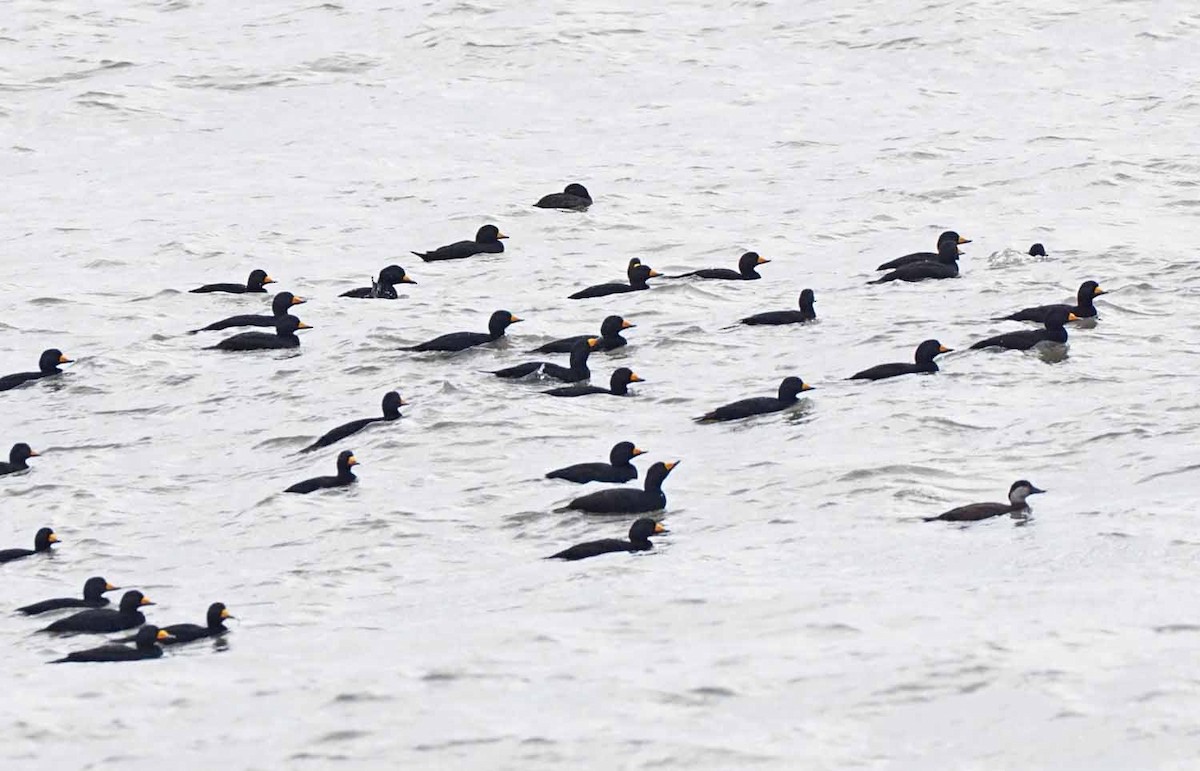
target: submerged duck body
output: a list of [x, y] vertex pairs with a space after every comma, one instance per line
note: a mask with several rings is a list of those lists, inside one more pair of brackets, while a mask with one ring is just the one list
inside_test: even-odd
[[235, 294], [256, 293], [266, 293], [266, 284], [277, 283], [264, 270], [256, 269], [249, 274], [246, 284], [228, 283], [218, 283], [205, 285], [188, 291], [192, 293], [231, 293]]
[[16, 373], [0, 377], [0, 391], [5, 391], [15, 388], [27, 382], [63, 374], [59, 365], [73, 362], [58, 349], [47, 349], [39, 356], [39, 369], [35, 372], [26, 372]]
[[134, 639], [135, 645], [131, 647], [120, 644], [110, 644], [71, 653], [50, 663], [87, 662], [94, 663], [134, 661], [161, 658], [164, 650], [157, 643], [169, 641], [171, 636], [167, 631], [151, 625], [141, 627]]
[[336, 464], [337, 472], [336, 476], [325, 476], [312, 478], [293, 484], [283, 492], [289, 493], [308, 494], [318, 490], [349, 486], [358, 481], [356, 476], [351, 469], [359, 463], [351, 450], [346, 450], [339, 453]]
[[432, 251], [412, 253], [427, 262], [463, 259], [479, 254], [494, 254], [504, 252], [504, 245], [501, 240], [509, 238], [493, 225], [486, 225], [478, 229], [474, 240], [468, 241], [462, 241], [440, 247]]
[[419, 352], [456, 352], [495, 341], [504, 336], [508, 326], [523, 320], [505, 310], [497, 310], [490, 316], [488, 325], [489, 333], [461, 332], [446, 334], [414, 346], [406, 347], [400, 350]]
[[0, 476], [9, 474], [29, 469], [27, 461], [33, 457], [39, 457], [39, 453], [31, 449], [27, 443], [17, 443], [11, 448], [8, 462], [0, 462]]
[[797, 404], [801, 393], [813, 389], [799, 377], [790, 376], [784, 379], [779, 386], [777, 397], [757, 397], [740, 400], [720, 407], [698, 418], [698, 422], [706, 423], [731, 421], [784, 410]]
[[1013, 518], [1022, 519], [1029, 517], [1030, 509], [1026, 501], [1028, 496], [1046, 492], [1026, 480], [1019, 480], [1010, 487], [1008, 503], [989, 502], [970, 504], [956, 508], [934, 517], [924, 518], [924, 521], [948, 521], [961, 522], [978, 521], [1009, 513]]
[[911, 253], [884, 263], [877, 267], [877, 271], [888, 271], [919, 262], [937, 261], [942, 253], [944, 243], [952, 244], [956, 246], [972, 242], [968, 239], [964, 238], [954, 231], [946, 231], [940, 234], [936, 242], [936, 248], [934, 252], [921, 252]]
[[582, 184], [573, 183], [567, 185], [563, 192], [550, 194], [542, 197], [534, 206], [538, 208], [582, 211], [587, 209], [593, 202], [589, 192]]
[[548, 559], [559, 559], [567, 561], [575, 561], [611, 553], [648, 551], [653, 549], [653, 545], [649, 539], [653, 535], [664, 534], [668, 532], [662, 524], [650, 518], [641, 518], [634, 522], [629, 531], [629, 540], [605, 539], [578, 544], [553, 555]]
[[590, 354], [598, 342], [598, 338], [590, 338], [575, 345], [570, 354], [569, 366], [565, 367], [551, 362], [529, 362], [490, 372], [498, 377], [509, 379], [518, 379], [537, 374], [567, 383], [576, 383], [590, 378], [590, 370], [586, 364]]
[[111, 584], [102, 577], [92, 577], [87, 580], [84, 585], [82, 598], [77, 597], [67, 598], [56, 598], [30, 604], [17, 609], [17, 612], [27, 615], [36, 615], [47, 612], [66, 609], [79, 608], [100, 608], [109, 604], [109, 600], [102, 595], [107, 592], [119, 589]]
[[217, 331], [229, 328], [244, 327], [275, 327], [293, 306], [305, 303], [304, 299], [285, 291], [276, 294], [272, 301], [272, 315], [252, 314], [236, 315], [220, 320], [200, 329], [194, 330], [190, 334], [206, 331]]
[[673, 278], [682, 278], [693, 277], [705, 279], [724, 280], [757, 280], [762, 277], [757, 271], [758, 266], [769, 263], [770, 260], [762, 257], [756, 252], [751, 251], [743, 254], [739, 259], [737, 270], [725, 268], [712, 268], [702, 269], [679, 275]]
[[574, 499], [567, 505], [567, 509], [596, 514], [648, 513], [664, 509], [668, 501], [662, 490], [662, 484], [671, 471], [678, 465], [679, 461], [669, 463], [657, 462], [650, 467], [642, 490], [623, 488], [606, 489]]
[[814, 306], [815, 298], [813, 290], [805, 288], [799, 296], [799, 310], [773, 311], [760, 313], [741, 319], [740, 323], [746, 325], [779, 325], [810, 322], [816, 319], [816, 315]]
[[662, 275], [650, 267], [641, 263], [640, 259], [634, 257], [630, 262], [627, 272], [629, 284], [609, 283], [594, 285], [569, 295], [568, 299], [588, 299], [638, 291], [643, 291], [649, 288], [648, 279]]
[[139, 591], [131, 590], [122, 595], [118, 609], [101, 608], [82, 611], [56, 621], [41, 631], [57, 633], [109, 633], [122, 631], [140, 626], [146, 622], [144, 614], [140, 611], [141, 607], [155, 604]]
[[[636, 326], [618, 315], [609, 315], [602, 323], [599, 338], [593, 351], [608, 351], [623, 347], [627, 344], [627, 340], [621, 335], [622, 331]], [[594, 336], [590, 335], [579, 335], [553, 341], [533, 350], [532, 353], [569, 353], [579, 343], [585, 343]]]
[[1027, 308], [1004, 317], [1000, 320], [1028, 321], [1044, 324], [1051, 314], [1057, 311], [1065, 311], [1079, 318], [1094, 318], [1099, 314], [1093, 302], [1095, 298], [1106, 293], [1097, 282], [1090, 280], [1082, 283], [1077, 294], [1077, 303], [1073, 306], [1066, 304], [1051, 304]]
[[1077, 320], [1076, 316], [1065, 307], [1052, 309], [1046, 316], [1043, 330], [1026, 330], [998, 335], [982, 340], [972, 345], [971, 349], [981, 349], [995, 347], [1011, 350], [1029, 350], [1041, 343], [1050, 343], [1065, 344], [1068, 340], [1068, 334], [1064, 326], [1067, 322]]
[[618, 396], [625, 396], [629, 395], [628, 386], [633, 382], [643, 382], [643, 379], [634, 373], [628, 368], [622, 367], [614, 371], [610, 378], [610, 385], [607, 389], [591, 385], [575, 385], [546, 390], [542, 392], [551, 396], [571, 398], [597, 394], [604, 394]]
[[373, 423], [394, 421], [403, 417], [400, 411], [400, 407], [408, 405], [395, 390], [384, 395], [382, 402], [382, 417], [364, 418], [348, 422], [329, 431], [314, 442], [300, 451], [305, 453], [334, 444], [364, 429]]
[[418, 283], [409, 277], [403, 267], [396, 265], [391, 265], [384, 268], [379, 274], [378, 280], [372, 281], [372, 286], [353, 289], [342, 293], [340, 297], [364, 299], [398, 299], [398, 292], [396, 288], [398, 284], [414, 284]]
[[17, 548], [0, 550], [0, 563], [7, 563], [41, 553], [49, 553], [53, 544], [59, 542], [59, 538], [50, 527], [43, 527], [36, 532], [34, 542], [34, 550]]
[[218, 350], [238, 352], [295, 348], [300, 347], [300, 339], [295, 333], [300, 330], [313, 328], [289, 314], [275, 320], [275, 333], [252, 331], [239, 333], [223, 340], [213, 346], [209, 346], [205, 350]]
[[932, 373], [940, 371], [934, 360], [940, 354], [951, 352], [951, 349], [941, 345], [939, 341], [931, 339], [922, 342], [916, 349], [913, 363], [901, 362], [891, 363], [878, 365], [859, 372], [851, 376], [849, 380], [880, 380], [907, 374]]
[[580, 484], [593, 482], [622, 483], [638, 478], [638, 470], [631, 462], [633, 458], [645, 453], [631, 442], [622, 441], [612, 447], [608, 463], [596, 462], [576, 464], [548, 472], [545, 477], [549, 479], [560, 479]]
[[958, 259], [961, 253], [956, 244], [948, 240], [939, 244], [939, 252], [934, 260], [924, 260], [911, 262], [894, 269], [880, 278], [867, 282], [871, 284], [880, 284], [894, 281], [917, 282], [932, 279], [958, 278], [959, 272]]

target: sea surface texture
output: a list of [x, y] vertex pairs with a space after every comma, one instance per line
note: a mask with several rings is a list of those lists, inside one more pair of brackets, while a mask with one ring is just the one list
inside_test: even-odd
[[[0, 478], [0, 547], [28, 547], [41, 525], [60, 534], [55, 553], [0, 566], [0, 746], [5, 769], [1087, 769], [1194, 769], [1200, 756], [1199, 457], [1200, 10], [1186, 3], [883, 0], [284, 2], [7, 0], [0, 12], [0, 374], [34, 369], [42, 349], [58, 347], [75, 360], [61, 377], [0, 393], [0, 455], [22, 440], [41, 452], [29, 472]], [[46, 665], [103, 637], [52, 638], [11, 608], [77, 592], [91, 574], [148, 594], [151, 623], [202, 622], [207, 604], [221, 600], [237, 618], [223, 642], [182, 645], [155, 662]], [[542, 477], [556, 466], [603, 459], [619, 439], [648, 450], [636, 466], [679, 459], [655, 550], [567, 563], [542, 558], [579, 541], [624, 536], [632, 519], [556, 512], [586, 488]], [[634, 323], [626, 349], [592, 355], [593, 384], [626, 365], [643, 378], [629, 398], [556, 399], [485, 372], [531, 359], [528, 350], [558, 337], [594, 332], [614, 312]], [[203, 349], [233, 332], [186, 334], [232, 313], [267, 313], [270, 295], [188, 294], [198, 284], [242, 280], [257, 267], [305, 299], [301, 349], [237, 355]], [[1098, 323], [1073, 326], [1066, 356], [967, 350], [974, 340], [1028, 326], [992, 319], [1030, 305], [1070, 301], [1087, 278], [1103, 286]], [[668, 275], [733, 264], [748, 249], [770, 259], [757, 283], [653, 279], [650, 291], [574, 302], [572, 291], [622, 277], [632, 256]], [[950, 228], [966, 237], [959, 280], [869, 286], [877, 263], [925, 249]], [[814, 385], [796, 410], [738, 423], [702, 426], [692, 419], [735, 398], [772, 395], [788, 374]], [[920, 520], [965, 503], [1000, 500], [1021, 477], [1045, 489], [1027, 523], [1002, 517], [970, 526]], [[452, 356], [398, 350], [445, 332], [482, 329], [497, 308], [524, 318], [499, 343]], [[907, 360], [926, 337], [952, 348], [937, 374], [874, 383], [845, 380], [871, 364]], [[341, 422], [377, 415], [388, 389], [410, 401], [403, 418], [309, 455], [298, 450]], [[487, 222], [509, 234], [504, 254], [427, 264], [411, 254], [470, 237]], [[360, 482], [351, 489], [285, 496], [289, 484], [333, 471], [337, 450], [355, 450]], [[788, 327], [734, 327], [747, 314], [794, 308], [801, 289], [815, 290], [819, 323]], [[417, 281], [392, 302], [338, 298], [394, 262]], [[596, 203], [584, 213], [538, 210], [530, 204], [572, 181], [586, 184]]]

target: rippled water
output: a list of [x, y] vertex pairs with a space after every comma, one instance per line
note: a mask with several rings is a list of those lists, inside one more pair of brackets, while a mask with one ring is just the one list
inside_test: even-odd
[[[42, 450], [30, 473], [1, 479], [3, 546], [22, 546], [46, 523], [64, 539], [53, 557], [4, 565], [1, 596], [9, 606], [71, 592], [93, 573], [151, 595], [153, 622], [200, 621], [209, 602], [223, 599], [239, 619], [226, 647], [194, 644], [142, 665], [47, 667], [42, 662], [92, 641], [53, 641], [32, 633], [44, 623], [11, 615], [0, 622], [0, 740], [13, 767], [226, 767], [629, 768], [1191, 768], [1198, 751], [1195, 588], [1198, 293], [1193, 244], [1200, 211], [1196, 48], [1200, 14], [1147, 2], [690, 2], [334, 4], [96, 3], [15, 1], [0, 20], [0, 372], [30, 369], [42, 348], [57, 346], [78, 359], [64, 378], [0, 395], [0, 438]], [[618, 438], [649, 448], [648, 461], [683, 458], [667, 484], [669, 534], [653, 553], [560, 564], [538, 559], [579, 540], [621, 535], [629, 523], [553, 513], [580, 489], [540, 478], [555, 465], [602, 458]], [[1096, 328], [1074, 330], [1066, 360], [977, 351], [944, 356], [941, 375], [862, 385], [842, 378], [870, 364], [905, 359], [926, 336], [956, 347], [1016, 326], [987, 319], [1026, 305], [1067, 300], [1087, 277], [1109, 289]], [[646, 378], [631, 399], [558, 400], [480, 374], [551, 338], [593, 331], [613, 311], [638, 323], [625, 350], [592, 358], [597, 383], [622, 363]], [[301, 351], [227, 357], [183, 331], [265, 303], [267, 298], [183, 294], [199, 283], [239, 280], [257, 266], [309, 300]], [[299, 457], [295, 451], [338, 422], [373, 415], [390, 387], [413, 402], [402, 423], [378, 426], [348, 442], [363, 463], [356, 489], [304, 497], [279, 494], [290, 482], [332, 470], [334, 450]], [[618, 278], [632, 255], [667, 273], [732, 262], [747, 248], [773, 258], [756, 284], [668, 283], [612, 300], [566, 301], [575, 288]], [[970, 237], [960, 281], [867, 287], [875, 263], [932, 245], [946, 227]], [[1025, 527], [1002, 519], [965, 528], [918, 522], [958, 503], [998, 499], [1019, 476], [1048, 489]], [[770, 394], [791, 373], [818, 387], [799, 411], [730, 426], [695, 425], [688, 419], [735, 397]], [[501, 345], [459, 356], [414, 356], [395, 349], [450, 330], [479, 329], [497, 307], [526, 318]], [[485, 221], [512, 235], [505, 256], [425, 265], [408, 253], [468, 237]], [[802, 287], [815, 288], [820, 323], [802, 328], [726, 329], [740, 315], [793, 306]], [[420, 281], [395, 303], [336, 299], [393, 261]], [[587, 214], [538, 211], [528, 204], [571, 180], [586, 183], [598, 202]], [[1022, 256], [1033, 240], [1047, 244], [1049, 260]]]

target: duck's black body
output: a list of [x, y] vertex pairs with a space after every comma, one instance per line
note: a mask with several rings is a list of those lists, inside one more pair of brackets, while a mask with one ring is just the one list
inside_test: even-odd
[[920, 262], [937, 261], [943, 249], [943, 243], [952, 244], [956, 247], [961, 244], [970, 243], [970, 240], [962, 237], [955, 231], [946, 231], [939, 236], [936, 242], [936, 252], [922, 252], [912, 253], [881, 264], [876, 270], [883, 271], [893, 270], [908, 265]]
[[508, 238], [493, 225], [485, 225], [479, 229], [473, 241], [461, 241], [426, 252], [411, 252], [426, 262], [462, 259], [468, 258], [477, 254], [489, 253], [503, 253], [504, 245], [500, 240]]
[[647, 513], [666, 508], [666, 497], [662, 490], [662, 483], [679, 461], [669, 463], [657, 462], [648, 470], [643, 490], [623, 488], [606, 489], [577, 498], [567, 505], [567, 509], [599, 514]]
[[82, 611], [57, 620], [41, 631], [50, 632], [99, 633], [110, 633], [138, 627], [145, 623], [145, 616], [138, 608], [154, 604], [139, 591], [132, 590], [126, 592], [122, 597], [118, 609], [101, 608]]
[[27, 382], [62, 374], [59, 364], [70, 363], [74, 361], [66, 357], [59, 349], [48, 349], [42, 353], [39, 359], [39, 368], [37, 372], [26, 372], [16, 373], [0, 377], [0, 391], [6, 391], [17, 387]]
[[748, 325], [779, 325], [799, 323], [805, 323], [816, 319], [814, 306], [815, 296], [812, 289], [804, 289], [799, 296], [799, 310], [778, 311], [764, 312], [743, 318], [740, 323]]
[[7, 563], [41, 553], [49, 553], [53, 544], [59, 542], [58, 537], [51, 528], [45, 527], [38, 530], [35, 536], [34, 549], [28, 549], [16, 548], [0, 550], [0, 563]]
[[594, 202], [584, 185], [573, 183], [566, 186], [563, 192], [551, 194], [542, 197], [534, 206], [539, 208], [573, 210], [580, 211], [585, 210]]
[[605, 394], [617, 396], [628, 396], [628, 385], [634, 382], [640, 382], [644, 380], [627, 368], [623, 367], [615, 370], [610, 378], [610, 387], [606, 389], [597, 386], [587, 385], [575, 385], [546, 390], [543, 393], [559, 397], [577, 397], [596, 394]]
[[364, 299], [399, 299], [396, 285], [404, 283], [413, 284], [417, 283], [407, 275], [403, 267], [396, 265], [390, 265], [381, 271], [377, 281], [372, 281], [372, 286], [358, 288], [342, 293], [341, 297]]
[[1044, 328], [1039, 330], [1027, 330], [1002, 334], [982, 340], [972, 345], [971, 349], [980, 349], [995, 347], [1011, 350], [1029, 350], [1041, 343], [1052, 343], [1065, 344], [1069, 340], [1064, 324], [1077, 318], [1067, 307], [1053, 309], [1047, 313], [1044, 323]]
[[576, 383], [590, 378], [590, 370], [587, 364], [588, 357], [597, 343], [598, 338], [590, 338], [575, 345], [570, 354], [569, 366], [565, 367], [551, 362], [529, 362], [495, 371], [490, 373], [502, 378], [516, 379], [530, 376], [539, 373], [547, 377], [567, 383]]
[[737, 270], [725, 268], [712, 268], [702, 269], [672, 277], [677, 278], [695, 277], [704, 279], [727, 280], [756, 280], [762, 278], [756, 270], [757, 266], [771, 262], [769, 260], [761, 257], [755, 252], [746, 252], [740, 257]]
[[142, 627], [134, 637], [135, 647], [118, 644], [110, 644], [80, 651], [73, 652], [50, 663], [83, 662], [99, 663], [104, 662], [124, 662], [160, 658], [163, 654], [163, 650], [157, 643], [170, 641], [170, 635], [167, 631], [151, 625]]
[[1077, 303], [1073, 306], [1066, 304], [1052, 304], [1027, 308], [1002, 318], [1002, 320], [1028, 321], [1044, 324], [1051, 314], [1057, 311], [1065, 311], [1074, 315], [1078, 318], [1093, 318], [1097, 316], [1097, 310], [1094, 304], [1094, 298], [1107, 293], [1099, 287], [1097, 282], [1089, 280], [1083, 283], [1080, 287], [1077, 294]]
[[275, 321], [275, 333], [252, 331], [239, 333], [223, 340], [215, 345], [207, 347], [206, 350], [218, 350], [239, 352], [295, 348], [300, 346], [300, 339], [295, 333], [299, 330], [312, 328], [292, 315], [286, 315]]
[[634, 258], [630, 263], [627, 271], [629, 284], [610, 283], [595, 285], [579, 291], [569, 296], [569, 299], [587, 299], [637, 291], [642, 291], [648, 289], [648, 279], [661, 275], [648, 266], [642, 264], [638, 258]]
[[229, 328], [246, 327], [275, 327], [294, 305], [302, 304], [306, 301], [290, 292], [281, 292], [276, 294], [272, 301], [272, 315], [252, 314], [237, 315], [220, 320], [200, 329], [191, 331], [192, 334], [204, 331], [217, 331]]
[[488, 327], [489, 333], [460, 332], [443, 335], [428, 341], [401, 350], [424, 352], [434, 351], [447, 352], [456, 352], [495, 341], [502, 337], [509, 326], [522, 320], [507, 311], [497, 310], [490, 316]]
[[616, 552], [631, 552], [648, 551], [654, 548], [650, 540], [650, 536], [668, 532], [662, 525], [649, 518], [643, 518], [634, 522], [629, 531], [629, 540], [605, 539], [578, 544], [553, 555], [548, 559], [558, 559], [574, 561]]
[[847, 379], [878, 380], [909, 374], [938, 372], [939, 368], [934, 360], [940, 354], [947, 353], [953, 350], [942, 346], [938, 340], [926, 340], [917, 347], [912, 363], [902, 362], [883, 364], [861, 371]]
[[924, 521], [952, 521], [957, 522], [978, 521], [1010, 513], [1014, 518], [1023, 519], [1028, 517], [1029, 509], [1026, 499], [1029, 495], [1038, 494], [1045, 492], [1026, 480], [1019, 480], [1010, 487], [1008, 503], [990, 502], [971, 504], [955, 508], [935, 517], [924, 518]]
[[308, 452], [334, 444], [362, 430], [373, 423], [380, 422], [389, 422], [402, 418], [400, 407], [407, 405], [397, 392], [393, 391], [386, 393], [382, 402], [382, 417], [376, 417], [360, 419], [348, 422], [329, 431], [310, 445], [304, 448], [301, 452]]
[[609, 463], [594, 462], [576, 464], [549, 472], [545, 476], [550, 479], [561, 479], [575, 483], [584, 484], [592, 482], [623, 483], [637, 478], [638, 474], [637, 468], [631, 463], [632, 458], [645, 453], [630, 442], [625, 441], [615, 444], [611, 450]]
[[337, 474], [333, 476], [326, 476], [311, 478], [297, 483], [287, 488], [285, 492], [291, 493], [308, 494], [317, 490], [348, 486], [356, 482], [357, 478], [352, 471], [352, 467], [359, 464], [352, 451], [346, 450], [340, 453], [337, 459]]
[[85, 582], [82, 598], [58, 598], [46, 600], [18, 608], [17, 612], [27, 615], [36, 615], [47, 612], [75, 608], [101, 608], [109, 604], [109, 600], [102, 595], [106, 592], [118, 589], [101, 577], [92, 577]]
[[[620, 334], [623, 330], [637, 326], [616, 315], [609, 315], [602, 323], [599, 340], [593, 350], [595, 352], [612, 350], [625, 346], [628, 341]], [[568, 353], [580, 342], [585, 343], [594, 336], [590, 335], [580, 335], [552, 341], [533, 350], [532, 353]]]
[[958, 258], [961, 253], [955, 243], [947, 240], [939, 243], [939, 253], [934, 260], [924, 260], [907, 263], [895, 269], [878, 279], [867, 282], [871, 284], [879, 284], [898, 280], [908, 282], [915, 282], [931, 279], [942, 279], [955, 278], [959, 276]]
[[758, 397], [739, 400], [716, 409], [699, 418], [699, 422], [721, 422], [742, 419], [757, 415], [781, 411], [797, 404], [799, 399], [799, 393], [813, 389], [798, 377], [786, 377], [780, 384], [777, 397]]
[[231, 293], [235, 294], [254, 293], [263, 293], [267, 292], [265, 285], [275, 283], [266, 272], [260, 269], [255, 269], [250, 274], [245, 284], [229, 283], [218, 283], [206, 285], [190, 290], [190, 293]]
[[29, 468], [27, 461], [32, 457], [38, 457], [39, 453], [33, 451], [27, 443], [17, 443], [11, 448], [8, 462], [0, 462], [0, 475], [4, 475], [25, 470]]

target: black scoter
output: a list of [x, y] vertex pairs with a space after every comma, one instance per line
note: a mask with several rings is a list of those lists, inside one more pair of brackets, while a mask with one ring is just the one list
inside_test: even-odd
[[25, 470], [29, 468], [27, 461], [32, 457], [39, 457], [39, 453], [31, 449], [29, 445], [25, 443], [17, 443], [11, 448], [8, 462], [0, 462], [0, 475], [4, 475]]
[[379, 274], [378, 280], [373, 280], [371, 287], [362, 287], [350, 290], [339, 295], [343, 297], [365, 299], [398, 299], [398, 293], [395, 286], [403, 283], [415, 285], [417, 282], [410, 278], [403, 267], [396, 265], [391, 265], [384, 268]]
[[311, 478], [297, 483], [287, 488], [284, 492], [306, 494], [322, 489], [348, 486], [356, 482], [357, 478], [351, 468], [359, 464], [352, 450], [345, 450], [339, 453], [336, 464], [338, 475]]
[[275, 320], [275, 333], [252, 331], [239, 333], [223, 340], [215, 345], [207, 347], [206, 350], [243, 351], [249, 351], [283, 349], [300, 347], [300, 339], [295, 333], [300, 330], [313, 328], [290, 314]]
[[1079, 288], [1077, 295], [1077, 303], [1073, 306], [1066, 304], [1052, 304], [1027, 308], [1004, 317], [999, 320], [1031, 321], [1044, 324], [1050, 313], [1057, 309], [1062, 309], [1074, 314], [1078, 318], [1094, 318], [1097, 314], [1097, 310], [1094, 304], [1094, 298], [1107, 293], [1099, 287], [1097, 282], [1089, 280], [1084, 282]]
[[939, 252], [935, 259], [912, 262], [895, 269], [879, 278], [867, 283], [872, 284], [879, 284], [898, 280], [908, 282], [916, 282], [929, 279], [940, 279], [955, 278], [959, 276], [959, 267], [957, 261], [962, 252], [954, 242], [947, 240], [939, 244]]
[[16, 548], [0, 550], [0, 563], [5, 563], [31, 556], [40, 553], [48, 553], [51, 549], [52, 544], [56, 543], [60, 540], [51, 528], [43, 527], [35, 533], [34, 550]]
[[1011, 514], [1013, 518], [1022, 519], [1027, 518], [1031, 510], [1025, 500], [1028, 496], [1046, 492], [1026, 480], [1017, 480], [1010, 488], [1008, 496], [1009, 503], [987, 502], [971, 504], [955, 508], [935, 517], [924, 518], [924, 521], [978, 521], [1005, 514]]
[[147, 625], [140, 628], [134, 638], [134, 647], [113, 643], [89, 649], [73, 652], [50, 663], [83, 662], [117, 662], [132, 661], [161, 658], [163, 650], [157, 643], [170, 641], [171, 637], [168, 632], [152, 625]]
[[403, 417], [400, 411], [400, 407], [408, 405], [396, 391], [389, 391], [382, 399], [382, 417], [373, 417], [354, 420], [339, 426], [329, 431], [307, 447], [303, 448], [300, 452], [309, 452], [338, 442], [360, 431], [375, 422], [387, 422], [397, 420]]
[[37, 372], [26, 372], [16, 373], [0, 377], [0, 391], [10, 390], [30, 381], [63, 374], [58, 365], [74, 362], [58, 349], [47, 349], [40, 355], [38, 364], [39, 368]]
[[[202, 639], [219, 636], [229, 631], [224, 624], [225, 619], [234, 618], [223, 603], [217, 602], [210, 605], [206, 614], [206, 623], [202, 625], [187, 623], [167, 625], [160, 628], [171, 636], [163, 642], [168, 645], [180, 644]], [[134, 642], [136, 637], [118, 639], [117, 642]]]
[[757, 266], [771, 262], [771, 260], [761, 257], [758, 253], [751, 251], [745, 253], [739, 258], [737, 270], [725, 268], [710, 268], [697, 270], [671, 277], [676, 278], [696, 277], [706, 279], [731, 280], [756, 280], [762, 278], [756, 270]]
[[587, 299], [644, 290], [648, 289], [648, 279], [662, 275], [660, 273], [641, 263], [640, 259], [634, 257], [630, 262], [627, 272], [629, 284], [609, 283], [594, 285], [574, 293], [567, 299]]
[[[601, 326], [599, 339], [595, 347], [594, 352], [613, 350], [625, 346], [628, 341], [620, 334], [624, 330], [637, 326], [618, 315], [610, 315], [604, 319]], [[569, 353], [578, 342], [585, 342], [595, 335], [579, 335], [552, 341], [530, 352], [535, 353]]]
[[593, 202], [588, 190], [581, 184], [573, 183], [567, 185], [563, 192], [550, 194], [542, 197], [534, 206], [538, 208], [574, 210], [581, 211], [587, 209]]
[[778, 389], [778, 397], [757, 397], [740, 400], [717, 408], [697, 419], [700, 422], [721, 422], [741, 419], [757, 415], [781, 411], [798, 403], [800, 393], [813, 389], [811, 385], [804, 383], [800, 377], [791, 376], [783, 379]]
[[634, 373], [629, 368], [623, 367], [614, 371], [610, 378], [610, 387], [606, 388], [590, 385], [575, 385], [546, 390], [542, 392], [556, 397], [577, 397], [595, 394], [607, 394], [617, 396], [628, 396], [628, 385], [634, 382], [643, 382], [643, 379]]
[[256, 269], [250, 273], [247, 281], [244, 285], [235, 283], [218, 283], [206, 285], [190, 290], [190, 293], [232, 293], [236, 294], [251, 293], [266, 293], [265, 284], [277, 283], [263, 270]]
[[51, 611], [74, 608], [99, 608], [109, 604], [109, 600], [102, 595], [107, 592], [119, 589], [109, 583], [102, 577], [91, 577], [84, 583], [82, 599], [77, 597], [48, 599], [18, 608], [17, 611], [26, 615], [36, 615]]
[[633, 458], [646, 452], [637, 448], [632, 442], [622, 441], [611, 447], [609, 463], [597, 462], [581, 463], [557, 469], [547, 473], [545, 477], [549, 479], [560, 479], [581, 484], [592, 482], [623, 483], [637, 478], [639, 470], [630, 462]]
[[462, 241], [440, 247], [435, 250], [424, 252], [411, 252], [426, 262], [461, 259], [468, 258], [477, 254], [486, 253], [503, 253], [504, 245], [500, 240], [509, 238], [493, 225], [486, 225], [479, 228], [473, 241]]
[[1043, 257], [1048, 256], [1044, 246], [1040, 243], [1033, 243], [1027, 254], [1030, 256], [1039, 256]]
[[653, 535], [664, 534], [668, 532], [663, 525], [650, 518], [641, 518], [634, 522], [629, 531], [629, 540], [605, 539], [578, 544], [553, 555], [548, 559], [560, 559], [570, 561], [580, 560], [608, 553], [648, 551], [654, 548], [649, 538]]
[[912, 253], [881, 264], [876, 270], [883, 271], [892, 270], [907, 265], [919, 262], [936, 261], [942, 252], [944, 242], [956, 245], [970, 243], [970, 240], [962, 237], [955, 231], [947, 231], [938, 236], [936, 243], [936, 252], [922, 252]]
[[255, 314], [235, 315], [213, 323], [196, 330], [192, 330], [191, 334], [204, 331], [217, 331], [229, 328], [242, 327], [274, 327], [288, 312], [291, 307], [306, 302], [303, 298], [296, 296], [290, 292], [285, 291], [276, 294], [272, 301], [272, 315]]
[[939, 368], [934, 360], [939, 354], [948, 353], [952, 350], [942, 345], [936, 340], [925, 340], [916, 349], [913, 363], [899, 362], [878, 365], [859, 372], [847, 379], [879, 380], [907, 374], [926, 373], [938, 372]]
[[1064, 324], [1078, 319], [1067, 307], [1051, 309], [1045, 317], [1043, 329], [1013, 332], [997, 335], [980, 341], [972, 345], [971, 349], [982, 349], [992, 347], [997, 347], [1012, 350], [1028, 350], [1043, 342], [1065, 344], [1069, 340]]
[[741, 319], [740, 323], [748, 325], [778, 325], [798, 323], [805, 323], [816, 319], [815, 310], [813, 306], [815, 302], [815, 296], [812, 289], [803, 289], [799, 297], [799, 310], [775, 311], [760, 313]]
[[55, 621], [41, 631], [52, 632], [104, 633], [117, 632], [137, 627], [145, 623], [145, 617], [139, 608], [154, 604], [139, 591], [131, 590], [123, 594], [117, 610], [104, 608], [85, 610]]
[[657, 462], [650, 467], [642, 490], [623, 488], [606, 489], [577, 498], [567, 505], [567, 509], [600, 514], [646, 513], [665, 509], [667, 501], [662, 489], [662, 483], [679, 461], [669, 462]]
[[590, 370], [587, 363], [590, 354], [598, 342], [598, 338], [590, 338], [582, 342], [577, 343], [570, 353], [569, 366], [565, 367], [551, 362], [529, 362], [490, 372], [500, 378], [516, 379], [538, 374], [567, 383], [576, 383], [590, 378]]
[[400, 350], [423, 352], [433, 351], [448, 352], [456, 352], [497, 340], [504, 335], [507, 328], [512, 324], [523, 320], [504, 310], [497, 310], [490, 316], [488, 325], [489, 333], [461, 332], [446, 334], [414, 346], [401, 348]]

